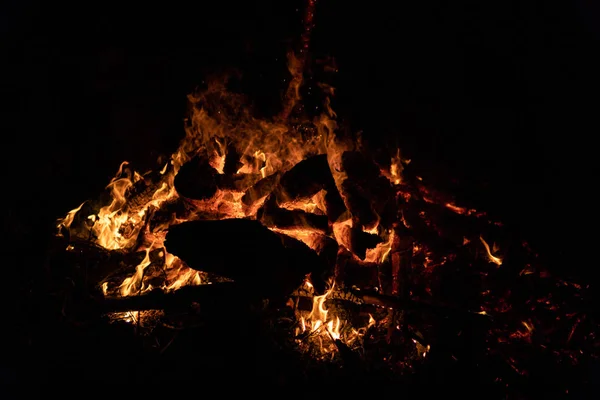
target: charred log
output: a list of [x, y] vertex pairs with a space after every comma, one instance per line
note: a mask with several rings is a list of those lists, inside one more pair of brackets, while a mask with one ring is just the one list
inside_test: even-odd
[[[121, 280], [135, 273], [136, 267], [143, 261], [146, 256], [146, 251], [131, 252], [127, 252], [119, 250], [108, 250], [96, 245], [85, 243], [77, 243], [71, 245], [64, 255], [66, 263], [64, 264], [73, 266], [72, 271], [68, 274], [76, 279], [75, 281], [84, 283], [87, 287], [91, 288], [109, 280], [114, 281]], [[164, 264], [164, 258], [165, 254], [164, 249], [159, 248], [151, 251], [149, 255], [152, 268], [157, 265], [160, 269]]]
[[382, 240], [378, 235], [365, 232], [362, 229], [359, 225], [355, 223], [352, 227], [346, 225], [342, 228], [348, 232], [343, 234], [349, 237], [350, 250], [361, 259], [364, 260], [366, 256], [367, 249], [371, 249], [376, 247]]
[[225, 175], [233, 175], [237, 173], [237, 172], [243, 165], [240, 160], [240, 155], [232, 142], [227, 145], [226, 152], [225, 162], [224, 164], [223, 171]]
[[300, 162], [284, 174], [281, 178], [279, 185], [274, 192], [279, 205], [287, 202], [306, 201], [322, 190], [326, 190], [325, 199], [326, 213], [330, 221], [335, 221], [345, 210], [345, 205], [337, 189], [328, 163], [326, 154], [311, 157]]
[[157, 190], [161, 189], [161, 181], [162, 175], [158, 172], [154, 171], [145, 175], [130, 188], [125, 195], [127, 200], [127, 211], [131, 213], [136, 213], [143, 209], [152, 199]]
[[270, 194], [278, 183], [280, 178], [280, 173], [276, 173], [259, 180], [258, 182], [248, 189], [246, 193], [243, 195], [241, 200], [244, 205], [249, 207], [253, 205], [260, 200], [264, 198]]
[[179, 219], [180, 220], [186, 219], [193, 211], [193, 206], [182, 198], [175, 198], [162, 203], [159, 209], [155, 210], [149, 224], [149, 230], [152, 232], [166, 230]]
[[[322, 261], [326, 267], [326, 269], [320, 278], [324, 281], [331, 277], [335, 274], [335, 267], [337, 260], [337, 255], [339, 250], [339, 246], [336, 240], [328, 236], [324, 235], [318, 235], [318, 237], [315, 241], [312, 247]], [[312, 278], [315, 280], [315, 277]]]
[[257, 214], [258, 220], [267, 227], [272, 227], [282, 229], [305, 229], [322, 233], [327, 233], [329, 229], [329, 220], [326, 216], [309, 213], [302, 210], [290, 210], [278, 207], [275, 197], [269, 197], [265, 202]]
[[351, 287], [355, 286], [364, 289], [371, 289], [379, 286], [379, 272], [377, 264], [363, 261], [359, 259], [350, 252], [342, 248], [341, 248], [338, 254], [336, 266], [336, 272], [335, 276], [337, 284], [342, 287]]
[[284, 241], [281, 235], [274, 233], [257, 221], [241, 219], [230, 219], [219, 221], [195, 221], [173, 226], [168, 232], [165, 243], [168, 251], [182, 259], [191, 268], [228, 277], [240, 284], [253, 287], [256, 292], [268, 297], [283, 296], [291, 292], [302, 283], [308, 273], [320, 274], [326, 269], [317, 254], [301, 242], [288, 237]]
[[345, 198], [347, 206], [354, 219], [358, 221], [361, 226], [372, 227], [376, 225], [378, 221], [378, 217], [371, 207], [370, 200], [362, 187], [358, 185], [358, 183], [347, 178], [341, 185], [343, 195]]
[[335, 184], [328, 165], [326, 153], [308, 158], [298, 163], [283, 175], [280, 181], [280, 186], [277, 195], [277, 199], [280, 204], [287, 201], [301, 199], [308, 199], [323, 189], [325, 189]]
[[394, 239], [392, 243], [391, 254], [392, 276], [392, 294], [399, 296], [404, 299], [408, 299], [410, 296], [410, 286], [412, 267], [413, 239], [406, 228], [400, 226], [395, 229]]
[[243, 192], [251, 187], [261, 179], [261, 174], [218, 174], [215, 178], [216, 184], [219, 189]]
[[379, 222], [388, 229], [395, 220], [395, 193], [388, 179], [381, 175], [379, 167], [370, 159], [359, 152], [353, 151], [347, 151], [342, 154], [342, 167], [347, 176], [341, 185], [342, 194], [351, 213], [359, 221], [362, 226], [371, 227]]
[[208, 162], [206, 159], [197, 155], [181, 167], [176, 176], [174, 182], [175, 188], [179, 195], [190, 199], [203, 200], [211, 198], [217, 192], [217, 185], [216, 181], [218, 173]]

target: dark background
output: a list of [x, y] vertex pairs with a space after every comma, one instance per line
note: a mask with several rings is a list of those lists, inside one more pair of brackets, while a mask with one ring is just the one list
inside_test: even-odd
[[[590, 1], [556, 3], [528, 1], [430, 1], [406, 2], [321, 0], [317, 5], [311, 52], [315, 58], [333, 56], [338, 62], [336, 109], [341, 117], [369, 138], [395, 138], [411, 159], [436, 176], [456, 176], [478, 193], [486, 205], [537, 247], [554, 269], [594, 285], [595, 197], [594, 193], [599, 76], [599, 8]], [[3, 286], [11, 289], [5, 308], [18, 336], [28, 319], [21, 297], [38, 273], [55, 219], [101, 191], [125, 159], [139, 165], [141, 170], [152, 167], [159, 154], [170, 154], [182, 137], [187, 95], [211, 72], [236, 66], [252, 84], [257, 102], [279, 97], [284, 87], [279, 80], [286, 75], [285, 52], [300, 37], [303, 1], [274, 1], [166, 3], [52, 2], [11, 0], [0, 5], [0, 125], [2, 140], [5, 253], [3, 264]]]

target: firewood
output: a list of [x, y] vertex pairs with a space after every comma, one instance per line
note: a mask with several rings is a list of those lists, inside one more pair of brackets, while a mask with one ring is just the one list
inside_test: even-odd
[[245, 292], [246, 288], [235, 283], [231, 283], [225, 282], [216, 284], [184, 287], [173, 292], [166, 293], [158, 288], [146, 294], [119, 298], [107, 298], [99, 301], [96, 305], [98, 311], [102, 313], [132, 311], [140, 311], [156, 309], [166, 310], [171, 309], [183, 309], [188, 308], [194, 303], [199, 303], [204, 307], [208, 307], [218, 305], [225, 308], [233, 302], [245, 301], [251, 299], [251, 292]]
[[364, 232], [357, 222], [351, 226], [345, 225], [341, 228], [343, 232], [342, 235], [349, 238], [350, 251], [363, 260], [365, 259], [367, 249], [375, 248], [377, 244], [382, 242], [382, 240], [378, 235]]
[[237, 172], [243, 165], [240, 160], [240, 155], [232, 141], [227, 145], [226, 150], [225, 162], [224, 164], [223, 171], [225, 175], [233, 175], [237, 173]]
[[216, 177], [218, 173], [208, 162], [206, 158], [197, 155], [182, 166], [175, 177], [174, 184], [179, 195], [191, 199], [202, 200], [211, 198], [217, 191]]
[[326, 216], [309, 213], [302, 210], [290, 210], [278, 207], [275, 197], [269, 197], [261, 208], [257, 213], [257, 219], [264, 225], [270, 227], [274, 227], [282, 229], [305, 229], [322, 233], [327, 233], [329, 229], [329, 220]]
[[[95, 286], [110, 279], [124, 278], [134, 273], [137, 265], [141, 263], [146, 255], [146, 251], [128, 252], [120, 250], [108, 250], [99, 246], [85, 242], [83, 243], [72, 243], [69, 248], [65, 253], [67, 264], [75, 267], [72, 272], [76, 275], [81, 275], [79, 282], [85, 282], [90, 286]], [[150, 260], [152, 265], [163, 266], [165, 253], [163, 248], [158, 248], [150, 251]]]
[[345, 202], [352, 216], [358, 221], [361, 226], [371, 227], [378, 223], [378, 217], [372, 208], [370, 200], [367, 194], [359, 184], [350, 179], [347, 179], [342, 182], [341, 188], [342, 194], [346, 201]]
[[166, 201], [161, 204], [160, 208], [154, 211], [149, 224], [150, 231], [154, 232], [166, 230], [179, 219], [180, 220], [187, 219], [192, 212], [193, 208], [192, 205], [183, 198], [175, 197], [177, 198]]
[[325, 197], [326, 213], [330, 221], [335, 221], [345, 210], [345, 205], [337, 189], [328, 163], [326, 154], [321, 154], [306, 159], [300, 162], [288, 171], [282, 175], [279, 185], [274, 191], [276, 198], [278, 204], [307, 200], [322, 190], [326, 191]]
[[351, 287], [355, 286], [364, 289], [374, 288], [379, 286], [379, 272], [377, 264], [363, 261], [357, 258], [354, 254], [343, 248], [341, 248], [338, 254], [336, 266], [336, 270], [335, 279], [339, 286], [346, 287]]
[[277, 195], [277, 199], [280, 204], [288, 200], [308, 199], [321, 190], [326, 188], [334, 183], [329, 167], [326, 154], [323, 154], [310, 157], [301, 161], [288, 171], [283, 174], [280, 181], [280, 186]]
[[333, 275], [339, 249], [339, 246], [336, 240], [326, 235], [317, 235], [317, 238], [314, 242], [312, 247], [313, 249], [323, 261], [324, 264], [328, 267], [327, 270], [331, 272], [331, 275]]
[[219, 174], [215, 176], [216, 185], [219, 189], [223, 190], [227, 190], [243, 192], [250, 188], [257, 182], [261, 179], [261, 174]]
[[412, 263], [413, 239], [409, 234], [408, 230], [401, 225], [396, 227], [391, 250], [392, 278], [392, 294], [397, 295], [405, 299], [409, 298]]
[[280, 177], [280, 173], [275, 173], [264, 178], [260, 180], [246, 191], [241, 200], [244, 205], [249, 207], [253, 205], [260, 200], [264, 198], [271, 193], [279, 181]]
[[158, 171], [153, 171], [145, 175], [128, 190], [125, 195], [127, 202], [127, 211], [132, 214], [138, 213], [141, 210], [152, 200], [156, 191], [161, 188], [162, 182], [162, 176]]
[[171, 227], [166, 237], [165, 245], [169, 252], [179, 257], [192, 268], [230, 278], [241, 284], [253, 287], [255, 291], [262, 293], [265, 297], [285, 295], [291, 292], [302, 283], [308, 273], [321, 274], [325, 267], [316, 253], [303, 243], [288, 237], [284, 239], [255, 220], [236, 219], [217, 221], [197, 221], [184, 223]]
[[359, 221], [362, 226], [371, 227], [378, 223], [383, 222], [383, 226], [387, 229], [395, 219], [395, 193], [388, 179], [381, 175], [379, 167], [370, 159], [360, 152], [354, 151], [347, 151], [342, 154], [342, 167], [347, 176], [341, 185], [342, 196], [351, 213]]

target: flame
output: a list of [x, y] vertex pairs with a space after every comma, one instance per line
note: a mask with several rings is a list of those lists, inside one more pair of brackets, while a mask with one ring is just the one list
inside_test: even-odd
[[[334, 290], [334, 285], [332, 285], [330, 289], [327, 290], [325, 294], [313, 297], [313, 304], [312, 309], [306, 317], [302, 316], [299, 318], [301, 333], [307, 332], [314, 333], [324, 333], [330, 336], [331, 340], [338, 340], [342, 337], [340, 332], [341, 324], [340, 316], [329, 317], [329, 311], [325, 306], [325, 302]], [[304, 284], [307, 289], [312, 289], [313, 285], [307, 279]]]
[[502, 258], [497, 256], [493, 255], [489, 245], [488, 244], [483, 238], [484, 237], [480, 236], [480, 239], [484, 246], [487, 253], [488, 259], [493, 263], [499, 266], [501, 266], [503, 261]]
[[395, 234], [393, 230], [387, 232], [388, 238], [385, 242], [378, 243], [375, 248], [371, 249], [367, 249], [366, 254], [365, 261], [376, 263], [383, 263], [386, 259], [390, 253], [395, 236]]
[[68, 229], [71, 225], [76, 215], [81, 209], [85, 203], [86, 202], [83, 202], [76, 208], [68, 212], [66, 216], [63, 218], [58, 220], [57, 223], [57, 227], [59, 230], [59, 234], [61, 228], [65, 228]]
[[144, 270], [151, 264], [150, 255], [151, 246], [146, 250], [146, 254], [143, 260], [136, 267], [136, 271], [134, 275], [125, 279], [122, 283], [119, 288], [122, 296], [128, 296], [134, 294], [142, 293], [147, 290], [151, 290], [151, 286], [144, 287], [142, 280], [144, 274]]

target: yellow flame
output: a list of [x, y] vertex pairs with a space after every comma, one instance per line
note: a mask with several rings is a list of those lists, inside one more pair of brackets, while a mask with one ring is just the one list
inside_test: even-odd
[[57, 223], [57, 227], [59, 230], [63, 227], [67, 229], [70, 227], [75, 217], [75, 216], [81, 209], [85, 203], [85, 202], [82, 203], [76, 208], [68, 212], [66, 216], [63, 218], [58, 220]]
[[146, 249], [146, 254], [143, 260], [136, 267], [136, 271], [133, 276], [124, 279], [122, 283], [119, 288], [121, 296], [128, 296], [134, 294], [142, 293], [146, 290], [152, 289], [150, 286], [144, 288], [142, 280], [144, 271], [151, 263], [150, 256], [151, 246]]

